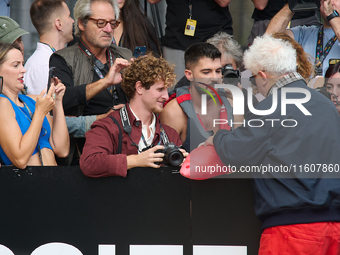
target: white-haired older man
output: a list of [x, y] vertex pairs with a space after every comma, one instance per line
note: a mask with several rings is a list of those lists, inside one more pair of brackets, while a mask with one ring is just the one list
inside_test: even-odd
[[[259, 254], [337, 254], [340, 249], [339, 241], [340, 235], [340, 178], [322, 178], [335, 166], [339, 167], [340, 143], [340, 137], [338, 131], [340, 124], [340, 118], [333, 103], [321, 94], [307, 87], [305, 81], [296, 71], [296, 52], [288, 42], [266, 35], [255, 39], [253, 45], [245, 52], [244, 61], [245, 67], [253, 73], [252, 79], [265, 99], [256, 106], [257, 111], [252, 109], [256, 114], [250, 113], [246, 115], [244, 125], [231, 132], [224, 130], [220, 130], [213, 136], [213, 143], [217, 153], [224, 163], [237, 167], [242, 171], [252, 172], [256, 199], [255, 208], [256, 213], [263, 224], [263, 231], [260, 244]], [[210, 137], [207, 143], [212, 141]]]

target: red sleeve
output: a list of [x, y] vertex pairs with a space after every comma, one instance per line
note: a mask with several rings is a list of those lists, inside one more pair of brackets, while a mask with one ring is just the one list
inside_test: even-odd
[[119, 154], [115, 155], [114, 152], [117, 151], [118, 145], [119, 130], [109, 117], [94, 122], [89, 131], [85, 135], [86, 140], [80, 160], [80, 167], [85, 176], [92, 177], [121, 176], [125, 177], [127, 173], [127, 155], [123, 154]]

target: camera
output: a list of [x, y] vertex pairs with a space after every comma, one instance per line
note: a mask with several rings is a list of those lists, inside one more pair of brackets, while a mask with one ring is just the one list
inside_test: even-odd
[[313, 11], [318, 10], [320, 7], [320, 0], [287, 0], [287, 1], [289, 4], [289, 8], [294, 12]]
[[173, 143], [168, 143], [164, 145], [164, 149], [160, 150], [158, 150], [154, 153], [164, 153], [164, 157], [162, 162], [158, 163], [161, 164], [175, 166], [179, 166], [183, 161], [184, 157], [182, 153], [177, 146]]
[[227, 64], [226, 66], [222, 68], [222, 73], [223, 79], [226, 79], [226, 83], [231, 84], [236, 86], [240, 81], [241, 77], [240, 76], [240, 72], [238, 70], [234, 70], [231, 64]]

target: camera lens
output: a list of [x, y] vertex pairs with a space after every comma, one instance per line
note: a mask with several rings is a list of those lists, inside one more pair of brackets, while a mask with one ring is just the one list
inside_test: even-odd
[[180, 151], [176, 148], [169, 148], [165, 153], [164, 159], [168, 162], [168, 164], [172, 165], [173, 166], [178, 166], [182, 163], [184, 158], [182, 152]]
[[222, 73], [224, 81], [224, 83], [228, 84], [237, 85], [240, 80], [240, 74], [238, 70], [234, 70], [232, 66], [229, 64], [222, 69]]

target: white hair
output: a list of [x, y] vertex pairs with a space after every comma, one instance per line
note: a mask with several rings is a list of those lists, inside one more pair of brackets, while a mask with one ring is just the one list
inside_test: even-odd
[[113, 7], [115, 15], [115, 19], [117, 20], [119, 16], [119, 12], [120, 12], [117, 1], [115, 0], [78, 0], [75, 5], [74, 10], [74, 21], [75, 35], [80, 36], [79, 24], [79, 20], [81, 20], [86, 26], [87, 22], [86, 18], [90, 17], [92, 14], [91, 8], [91, 4], [94, 2], [107, 2]]
[[260, 71], [265, 71], [269, 74], [273, 76], [280, 76], [284, 74], [296, 71], [297, 56], [296, 51], [290, 43], [281, 39], [274, 38], [270, 35], [265, 35], [256, 38], [250, 47], [244, 54], [244, 62], [245, 68], [250, 70], [253, 74], [257, 74]]
[[214, 34], [214, 36], [208, 39], [207, 42], [213, 45], [220, 50], [221, 48], [223, 52], [221, 52], [223, 56], [229, 59], [233, 59], [239, 69], [242, 65], [242, 59], [243, 53], [241, 47], [238, 42], [233, 39], [233, 36], [230, 35], [225, 32], [222, 32]]

